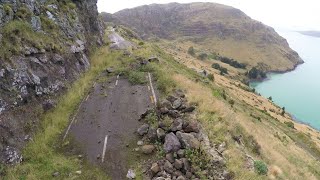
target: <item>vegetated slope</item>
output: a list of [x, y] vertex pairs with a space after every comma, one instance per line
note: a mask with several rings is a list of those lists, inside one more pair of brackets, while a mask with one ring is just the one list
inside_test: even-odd
[[123, 10], [114, 14], [123, 24], [128, 26], [138, 33], [143, 38], [159, 37], [164, 39], [177, 40], [182, 43], [188, 41], [201, 45], [209, 51], [217, 53], [221, 55], [236, 59], [243, 63], [246, 63], [252, 66], [259, 66], [261, 69], [269, 71], [285, 71], [293, 69], [298, 64], [303, 62], [297, 53], [290, 48], [286, 40], [278, 35], [274, 29], [252, 19], [239, 10], [229, 6], [211, 3], [197, 3], [185, 4], [172, 3], [163, 5], [154, 4], [147, 6], [141, 6], [136, 8]]
[[58, 0], [18, 0], [16, 1], [1, 1], [0, 6], [0, 115], [0, 162], [9, 163], [16, 163], [21, 161], [21, 157], [16, 149], [22, 146], [25, 142], [29, 140], [37, 124], [38, 119], [43, 110], [41, 106], [43, 102], [44, 109], [47, 110], [53, 107], [54, 103], [51, 98], [67, 87], [69, 81], [75, 80], [81, 73], [89, 68], [90, 64], [88, 57], [91, 48], [102, 44], [103, 26], [99, 20], [97, 11], [96, 0]]
[[[225, 141], [228, 147], [225, 154], [228, 160], [228, 168], [235, 173], [235, 179], [319, 179], [320, 175], [318, 169], [320, 165], [318, 161], [320, 157], [320, 146], [319, 131], [308, 126], [294, 121], [292, 117], [281, 108], [273, 103], [271, 98], [267, 99], [258, 94], [252, 89], [235, 77], [239, 73], [243, 73], [244, 69], [232, 67], [228, 64], [210, 59], [201, 60], [193, 56], [188, 53], [188, 44], [172, 43], [158, 43], [161, 49], [172, 56], [179, 64], [193, 70], [207, 79], [202, 85], [200, 78], [193, 79], [180, 74], [172, 73], [172, 76], [183, 89], [187, 90], [187, 96], [199, 105], [200, 113], [199, 119], [207, 129], [212, 142], [219, 144]], [[258, 176], [254, 172], [262, 173], [263, 168], [259, 169], [258, 161], [264, 161], [268, 167], [268, 176]], [[219, 64], [219, 67], [225, 68], [228, 74], [221, 74], [221, 70], [215, 68], [214, 64]], [[182, 71], [177, 68], [177, 72]]]

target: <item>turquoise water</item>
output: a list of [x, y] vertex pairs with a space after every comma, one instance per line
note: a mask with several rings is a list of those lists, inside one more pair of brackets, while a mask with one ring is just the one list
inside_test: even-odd
[[292, 49], [296, 50], [305, 62], [305, 63], [301, 65], [294, 71], [283, 74], [268, 74], [268, 80], [261, 82], [254, 82], [250, 84], [258, 92], [265, 97], [272, 96], [274, 102], [278, 105], [286, 108], [286, 111], [293, 115], [296, 120], [310, 125], [315, 128], [320, 129], [320, 38], [306, 36], [296, 32], [282, 31], [277, 31], [280, 35], [286, 38]]

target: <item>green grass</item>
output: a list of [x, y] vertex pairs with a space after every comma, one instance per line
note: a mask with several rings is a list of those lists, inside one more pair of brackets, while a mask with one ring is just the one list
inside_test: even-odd
[[129, 71], [128, 74], [128, 81], [132, 84], [134, 85], [139, 84], [146, 84], [148, 82], [146, 76], [146, 74], [142, 72], [138, 71]]
[[[116, 60], [121, 56], [120, 53], [108, 52], [106, 48], [102, 48], [96, 52], [94, 56], [91, 59], [92, 68], [84, 74], [70, 87], [68, 91], [60, 100], [57, 107], [51, 112], [44, 115], [42, 119], [42, 125], [36, 134], [33, 142], [28, 144], [23, 151], [23, 156], [25, 160], [22, 164], [12, 167], [8, 169], [6, 179], [51, 179], [54, 172], [60, 172], [59, 179], [106, 179], [107, 177], [103, 172], [96, 168], [87, 166], [86, 164], [80, 161], [77, 157], [70, 156], [66, 156], [58, 149], [61, 149], [63, 145], [61, 143], [61, 137], [69, 122], [69, 118], [72, 114], [91, 87], [98, 74], [103, 71], [106, 67], [111, 66], [118, 67], [120, 62]], [[79, 178], [74, 172], [82, 169], [82, 174]]]
[[31, 47], [34, 47], [40, 50], [40, 49], [53, 50], [59, 51], [59, 50], [58, 46], [53, 38], [42, 33], [33, 31], [31, 25], [24, 21], [15, 20], [8, 23], [1, 29], [2, 37], [0, 53], [0, 57], [4, 59], [7, 59], [13, 55], [16, 55], [21, 53], [25, 50], [21, 48], [27, 46]]

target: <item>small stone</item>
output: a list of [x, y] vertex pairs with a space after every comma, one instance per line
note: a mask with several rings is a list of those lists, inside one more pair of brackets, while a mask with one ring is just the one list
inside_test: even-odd
[[180, 159], [181, 158], [185, 157], [185, 150], [181, 149], [178, 151], [177, 150], [177, 155]]
[[145, 143], [141, 140], [137, 142], [138, 147], [139, 146], [141, 146]]
[[161, 128], [158, 128], [157, 131], [157, 135], [158, 139], [163, 140], [164, 139], [166, 134], [165, 135], [165, 131]]
[[175, 180], [184, 180], [186, 179], [182, 176], [180, 176]]
[[158, 137], [157, 136], [157, 131], [153, 128], [150, 127], [147, 134], [147, 138], [148, 138], [150, 142], [155, 142], [156, 141]]
[[174, 170], [173, 165], [168, 161], [166, 161], [164, 165], [164, 170], [169, 173], [172, 174]]
[[172, 103], [176, 100], [179, 99], [171, 95], [166, 98], [170, 103]]
[[175, 132], [178, 131], [182, 130], [183, 120], [179, 118], [177, 119], [175, 119], [171, 127], [171, 131]]
[[158, 163], [153, 163], [151, 167], [151, 171], [155, 174], [156, 174], [160, 171], [160, 167], [159, 167]]
[[141, 149], [144, 154], [150, 154], [155, 150], [155, 146], [153, 145], [144, 145], [144, 147], [143, 145]]
[[97, 159], [100, 159], [101, 155], [99, 153], [97, 156]]
[[178, 109], [182, 104], [182, 102], [180, 98], [176, 99], [172, 104], [172, 108], [174, 109]]
[[187, 133], [182, 133], [178, 131], [176, 134], [182, 145], [182, 147], [186, 148], [187, 149], [199, 149], [200, 145], [200, 144], [199, 140], [192, 135], [193, 134]]
[[148, 133], [149, 127], [149, 125], [147, 124], [143, 124], [137, 131], [137, 133], [141, 136], [142, 136]]
[[83, 158], [83, 155], [78, 155], [78, 158], [81, 159]]
[[50, 110], [54, 108], [56, 106], [55, 102], [49, 99], [50, 100], [46, 100], [45, 103], [44, 101], [42, 105], [43, 109], [45, 112]]
[[223, 153], [226, 149], [226, 143], [225, 142], [221, 143], [218, 147], [218, 152]]
[[167, 114], [169, 111], [167, 107], [163, 107], [161, 108], [160, 109], [160, 113], [163, 114]]
[[186, 133], [195, 132], [195, 133], [199, 133], [200, 130], [199, 127], [198, 123], [196, 121], [193, 121], [189, 122], [187, 126], [184, 130]]
[[167, 153], [165, 157], [166, 157], [166, 161], [167, 159], [170, 163], [174, 163], [175, 161], [173, 154], [174, 153]]
[[183, 162], [181, 160], [175, 159], [174, 166], [175, 168], [179, 170], [180, 169], [183, 167]]
[[173, 118], [177, 118], [181, 116], [179, 113], [179, 111], [175, 110], [169, 110], [168, 115]]
[[186, 174], [186, 178], [191, 179], [192, 175], [193, 174], [189, 171], [187, 171]]
[[76, 171], [75, 173], [79, 175], [83, 174], [82, 173], [82, 171]]
[[174, 171], [173, 175], [177, 177], [184, 175], [183, 174], [181, 171], [177, 170], [178, 171]]
[[186, 172], [190, 170], [190, 165], [189, 161], [185, 158], [183, 158], [179, 159], [183, 162], [183, 168], [185, 172], [186, 170]]
[[167, 100], [163, 100], [161, 103], [160, 107], [168, 109], [172, 109], [172, 107], [171, 102]]
[[113, 67], [108, 67], [106, 70], [107, 73], [113, 73], [114, 71]]
[[127, 175], [125, 176], [129, 179], [135, 179], [136, 175], [134, 171], [131, 169], [129, 169]]
[[54, 177], [56, 177], [60, 175], [60, 173], [59, 172], [55, 172], [51, 175]]
[[159, 58], [157, 57], [151, 57], [147, 60], [150, 62], [159, 62]]
[[195, 107], [193, 106], [189, 106], [191, 107], [187, 107], [180, 112], [185, 113], [189, 113], [194, 111], [195, 109]]

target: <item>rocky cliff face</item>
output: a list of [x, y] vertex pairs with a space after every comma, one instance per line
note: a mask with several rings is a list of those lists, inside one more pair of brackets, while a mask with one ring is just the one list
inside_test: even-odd
[[122, 23], [137, 32], [142, 38], [146, 39], [154, 37], [173, 40], [178, 39], [185, 41], [192, 41], [204, 48], [238, 60], [244, 63], [254, 66], [262, 65], [266, 70], [273, 71], [285, 71], [293, 68], [302, 61], [298, 54], [290, 48], [286, 40], [277, 34], [274, 29], [252, 19], [241, 11], [232, 7], [213, 3], [197, 3], [185, 4], [171, 3], [162, 5], [156, 4], [129, 9], [122, 10], [114, 14]]
[[29, 138], [33, 128], [37, 123], [39, 114], [42, 110], [42, 103], [46, 109], [50, 108], [53, 104], [50, 99], [66, 87], [66, 83], [76, 79], [79, 74], [89, 68], [90, 64], [88, 56], [91, 47], [103, 44], [103, 31], [102, 24], [99, 20], [96, 4], [97, 0], [0, 0], [0, 109], [0, 162], [11, 163], [20, 161], [19, 155], [14, 148], [21, 147]]

